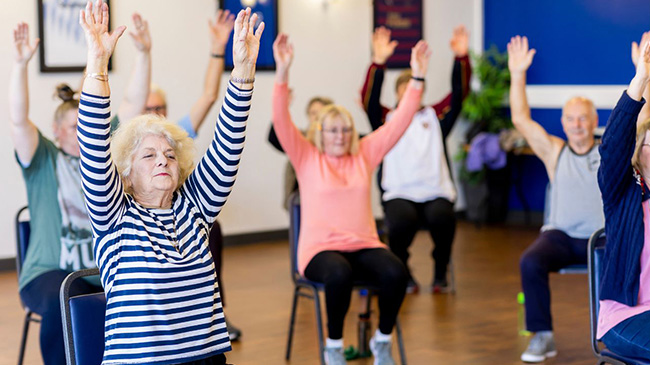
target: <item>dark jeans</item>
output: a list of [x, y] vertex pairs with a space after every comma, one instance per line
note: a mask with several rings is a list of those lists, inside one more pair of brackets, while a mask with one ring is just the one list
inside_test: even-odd
[[209, 247], [215, 266], [215, 268], [220, 295], [223, 307], [225, 307], [225, 292], [222, 280], [222, 264], [223, 242], [223, 237], [221, 229], [219, 222], [215, 220], [209, 234]]
[[385, 219], [388, 230], [389, 243], [391, 250], [403, 263], [408, 268], [409, 248], [418, 230], [423, 227], [429, 231], [434, 243], [432, 254], [435, 264], [434, 279], [442, 280], [446, 278], [448, 264], [450, 259], [456, 226], [456, 219], [453, 209], [453, 203], [443, 198], [439, 198], [432, 201], [418, 203], [403, 199], [394, 199], [384, 202]]
[[576, 239], [559, 230], [549, 230], [541, 233], [533, 244], [527, 248], [520, 258], [520, 269], [522, 286], [525, 297], [526, 325], [528, 332], [552, 331], [552, 323], [550, 301], [549, 272], [556, 272], [569, 265], [587, 263], [587, 239]]
[[[62, 282], [69, 273], [62, 270], [53, 270], [45, 273], [37, 277], [27, 284], [20, 292], [20, 296], [24, 304], [30, 309], [41, 316], [40, 333], [40, 347], [43, 360], [45, 365], [58, 364], [66, 364], [65, 356], [62, 321], [59, 296], [59, 293]], [[91, 284], [84, 280], [76, 280], [70, 288], [70, 296], [94, 293], [103, 291], [102, 287]]]
[[646, 311], [630, 318], [618, 324], [607, 332], [602, 338], [602, 341], [610, 351], [616, 354], [637, 360], [646, 362], [650, 361], [650, 311]]
[[219, 354], [208, 358], [195, 361], [188, 362], [180, 364], [178, 365], [225, 365], [226, 363], [226, 358], [225, 354]]
[[328, 251], [320, 252], [310, 261], [305, 270], [305, 277], [313, 281], [324, 283], [328, 325], [328, 336], [332, 339], [341, 339], [343, 334], [343, 325], [345, 316], [349, 308], [353, 283], [360, 281], [378, 289], [379, 319], [379, 328], [382, 333], [389, 334], [393, 329], [401, 305], [404, 298], [408, 277], [405, 267], [396, 256], [386, 249], [378, 248], [350, 252]]

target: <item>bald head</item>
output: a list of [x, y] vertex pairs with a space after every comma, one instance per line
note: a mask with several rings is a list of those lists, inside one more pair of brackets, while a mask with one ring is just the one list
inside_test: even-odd
[[598, 115], [595, 107], [592, 101], [584, 97], [574, 97], [566, 102], [562, 110], [562, 125], [570, 145], [585, 145], [593, 144], [594, 136], [594, 131], [598, 124]]

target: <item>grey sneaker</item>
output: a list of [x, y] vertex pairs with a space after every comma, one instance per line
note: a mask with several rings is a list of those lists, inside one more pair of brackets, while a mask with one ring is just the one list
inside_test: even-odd
[[392, 344], [390, 341], [386, 342], [382, 342], [376, 341], [374, 335], [370, 341], [370, 348], [372, 353], [374, 357], [374, 365], [395, 365], [395, 362], [392, 356], [391, 349], [392, 351]]
[[534, 363], [542, 362], [547, 358], [556, 356], [557, 352], [554, 341], [552, 332], [548, 331], [538, 332], [532, 337], [526, 350], [521, 356], [521, 360], [525, 362]]
[[343, 347], [324, 347], [324, 357], [326, 365], [346, 365], [346, 360], [344, 354]]

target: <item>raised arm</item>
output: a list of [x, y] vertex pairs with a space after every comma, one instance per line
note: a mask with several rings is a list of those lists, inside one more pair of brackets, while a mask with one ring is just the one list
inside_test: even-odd
[[[618, 202], [620, 194], [632, 177], [630, 162], [635, 150], [636, 130], [636, 121], [645, 101], [642, 96], [650, 78], [650, 41], [642, 45], [636, 64], [636, 74], [609, 117], [600, 148], [601, 162], [598, 173], [598, 180], [606, 212], [611, 202]], [[640, 171], [645, 175], [647, 171]], [[646, 180], [648, 176], [643, 176]]]
[[550, 180], [553, 181], [555, 168], [559, 154], [564, 143], [560, 138], [548, 134], [541, 125], [532, 120], [526, 94], [526, 73], [531, 64], [537, 50], [529, 49], [527, 37], [516, 36], [512, 38], [508, 46], [508, 65], [511, 75], [510, 104], [512, 120], [515, 127], [524, 137], [536, 155], [541, 159], [545, 166]]
[[234, 67], [231, 73], [231, 78], [215, 128], [212, 142], [195, 169], [188, 178], [183, 187], [201, 210], [208, 223], [212, 223], [225, 203], [233, 187], [244, 145], [246, 126], [252, 97], [255, 74], [256, 64], [261, 36], [265, 26], [262, 21], [255, 32], [254, 27], [257, 20], [257, 14], [251, 15], [251, 8], [239, 12], [234, 23], [233, 52]]
[[[650, 41], [650, 31], [643, 33], [641, 41], [638, 45], [636, 42], [632, 42], [632, 47], [631, 54], [633, 63], [636, 69], [638, 61], [640, 57], [640, 45], [642, 46]], [[646, 87], [643, 93], [643, 98], [647, 101], [639, 114], [637, 121], [637, 125], [649, 119], [650, 119], [650, 103], [647, 103], [648, 100], [650, 100], [650, 88]]]
[[117, 112], [120, 121], [127, 121], [143, 113], [150, 89], [151, 79], [151, 58], [150, 51], [152, 45], [148, 22], [142, 19], [141, 14], [135, 13], [132, 16], [134, 30], [129, 32], [136, 48], [135, 64], [127, 86], [126, 92]]
[[280, 144], [297, 171], [300, 167], [300, 162], [306, 150], [313, 147], [310, 142], [306, 139], [294, 124], [289, 111], [289, 90], [288, 85], [289, 71], [293, 58], [293, 45], [289, 43], [287, 34], [280, 33], [277, 37], [273, 45], [273, 51], [276, 64], [275, 84], [272, 97], [272, 117], [273, 129]]
[[454, 64], [452, 72], [452, 91], [440, 102], [432, 106], [434, 109], [440, 122], [443, 139], [447, 137], [451, 131], [462, 109], [463, 100], [469, 93], [469, 85], [471, 77], [471, 67], [468, 56], [469, 46], [469, 33], [462, 25], [454, 29], [452, 38], [450, 41], [450, 46], [455, 56]]
[[376, 131], [384, 122], [389, 109], [381, 105], [380, 100], [382, 86], [386, 67], [385, 65], [387, 61], [393, 54], [398, 42], [394, 40], [391, 41], [391, 31], [383, 26], [376, 28], [372, 37], [372, 63], [367, 72], [365, 81], [361, 91], [361, 98], [365, 112], [368, 116], [372, 129]]
[[204, 121], [211, 108], [218, 97], [220, 81], [224, 70], [224, 51], [234, 25], [235, 17], [227, 10], [219, 10], [214, 19], [208, 22], [210, 37], [210, 58], [204, 79], [203, 91], [201, 95], [191, 108], [189, 116], [194, 131], [197, 132]]
[[39, 143], [38, 130], [29, 118], [29, 101], [27, 65], [37, 50], [39, 39], [31, 43], [29, 39], [29, 26], [25, 23], [19, 23], [13, 31], [13, 43], [14, 62], [11, 73], [9, 87], [9, 102], [10, 132], [19, 161], [24, 167], [29, 165], [35, 153]]
[[413, 79], [409, 81], [406, 91], [392, 117], [391, 122], [384, 125], [361, 140], [360, 145], [360, 151], [364, 156], [371, 168], [376, 167], [382, 160], [387, 152], [391, 150], [407, 129], [420, 106], [424, 83], [415, 79], [423, 79], [426, 74], [431, 53], [426, 42], [420, 40], [412, 50], [410, 64], [412, 71]]
[[97, 234], [108, 231], [114, 224], [124, 199], [121, 180], [112, 161], [110, 151], [110, 90], [108, 82], [108, 62], [118, 40], [126, 28], [122, 25], [109, 34], [108, 30], [109, 18], [108, 5], [98, 0], [93, 8], [92, 2], [88, 2], [85, 9], [81, 11], [79, 21], [84, 31], [88, 49], [86, 76], [83, 85], [80, 103], [77, 133], [80, 145], [80, 166], [84, 195], [93, 230]]

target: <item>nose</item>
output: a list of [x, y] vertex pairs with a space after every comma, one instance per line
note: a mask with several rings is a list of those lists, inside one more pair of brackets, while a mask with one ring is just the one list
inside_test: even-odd
[[157, 166], [167, 166], [168, 164], [168, 159], [164, 154], [160, 154], [157, 159]]

